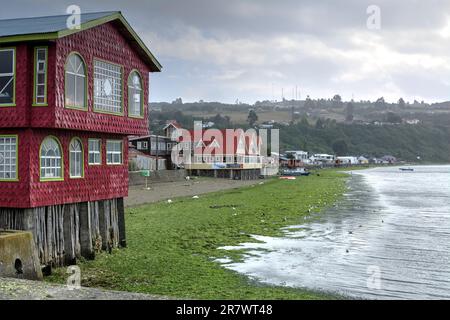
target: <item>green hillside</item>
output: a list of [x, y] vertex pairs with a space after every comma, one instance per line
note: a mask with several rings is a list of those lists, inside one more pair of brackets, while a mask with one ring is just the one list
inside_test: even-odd
[[380, 157], [386, 155], [392, 155], [402, 160], [411, 161], [416, 161], [419, 155], [422, 161], [433, 162], [450, 162], [450, 129], [446, 127], [434, 127], [419, 125], [388, 125], [378, 126], [374, 125], [342, 124], [326, 121], [320, 125], [312, 126], [303, 121], [301, 123], [280, 128], [281, 150], [300, 149], [315, 153], [336, 153], [340, 155], [360, 155]]

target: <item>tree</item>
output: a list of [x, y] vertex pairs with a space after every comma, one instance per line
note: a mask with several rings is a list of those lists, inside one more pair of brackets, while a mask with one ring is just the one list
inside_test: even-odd
[[339, 156], [343, 156], [347, 154], [348, 152], [348, 146], [345, 140], [339, 139], [341, 140], [335, 140], [337, 141], [333, 142], [332, 147], [333, 151]]
[[349, 102], [347, 104], [345, 112], [346, 118], [345, 117], [346, 122], [352, 122], [354, 119], [354, 114], [353, 116], [354, 111], [354, 107], [353, 103]]
[[393, 112], [388, 112], [385, 117], [385, 121], [389, 123], [396, 124], [402, 123], [402, 119], [401, 116]]
[[376, 107], [380, 109], [385, 109], [386, 107], [386, 103], [384, 97], [381, 97], [377, 99], [375, 103]]
[[247, 117], [247, 122], [248, 122], [250, 126], [252, 126], [258, 121], [258, 117], [255, 111], [256, 110], [251, 109], [250, 111], [249, 109], [248, 119]]
[[398, 104], [399, 108], [404, 109], [406, 106], [406, 104], [403, 98], [401, 98], [398, 100]]
[[316, 122], [316, 129], [323, 129], [325, 126], [324, 122], [320, 117]]
[[336, 94], [336, 96], [335, 94], [332, 100], [332, 104], [334, 108], [338, 108], [342, 107], [343, 103], [342, 104], [342, 99], [340, 95]]
[[304, 127], [308, 127], [309, 125], [309, 124], [308, 120], [306, 116], [303, 116], [300, 122], [300, 125]]
[[310, 109], [314, 108], [314, 103], [311, 99], [309, 95], [308, 95], [305, 101], [305, 107], [306, 109]]

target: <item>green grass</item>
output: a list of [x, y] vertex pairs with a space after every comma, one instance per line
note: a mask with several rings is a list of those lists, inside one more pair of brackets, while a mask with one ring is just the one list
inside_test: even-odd
[[[332, 170], [322, 170], [319, 176], [301, 177], [294, 181], [264, 180], [263, 184], [204, 195], [198, 199], [186, 198], [175, 199], [172, 203], [163, 202], [127, 209], [126, 214], [127, 238], [128, 248], [115, 250], [112, 254], [103, 253], [98, 255], [94, 261], [82, 261], [80, 265], [82, 272], [82, 285], [117, 290], [163, 295], [180, 298], [213, 299], [325, 299], [334, 297], [319, 293], [298, 289], [268, 286], [255, 283], [240, 275], [224, 268], [212, 259], [225, 256], [240, 259], [239, 253], [219, 250], [218, 247], [252, 241], [250, 234], [276, 236], [281, 234], [280, 227], [301, 223], [304, 216], [317, 212], [335, 202], [342, 194], [345, 189], [345, 175]], [[47, 281], [64, 283], [67, 276], [64, 269], [58, 269]]]

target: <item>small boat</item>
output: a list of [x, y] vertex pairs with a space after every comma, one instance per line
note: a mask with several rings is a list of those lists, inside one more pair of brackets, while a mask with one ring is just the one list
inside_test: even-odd
[[310, 172], [303, 168], [296, 168], [294, 169], [285, 169], [282, 171], [282, 175], [285, 176], [309, 176], [310, 174]]
[[412, 172], [415, 170], [412, 168], [399, 168], [400, 171], [405, 171]]

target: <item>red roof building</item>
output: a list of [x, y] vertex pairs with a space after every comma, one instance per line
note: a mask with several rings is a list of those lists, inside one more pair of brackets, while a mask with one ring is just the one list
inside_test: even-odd
[[[122, 200], [128, 193], [127, 135], [148, 135], [148, 118], [149, 74], [162, 70], [159, 63], [119, 12], [82, 14], [79, 28], [69, 29], [67, 25], [68, 16], [59, 16], [23, 19], [0, 20], [0, 227], [14, 227], [5, 216], [10, 212], [7, 208], [22, 209], [44, 208], [46, 212], [62, 206], [74, 205], [87, 204], [97, 206], [102, 201]], [[39, 236], [34, 229], [35, 237]]]
[[235, 179], [253, 179], [259, 177], [262, 166], [262, 159], [261, 155], [262, 139], [258, 135], [256, 131], [245, 131], [241, 129], [236, 130], [232, 129], [220, 130], [216, 129], [200, 130], [189, 130], [179, 129], [178, 150], [178, 160], [173, 162], [179, 163], [192, 174], [202, 175]]

